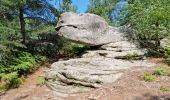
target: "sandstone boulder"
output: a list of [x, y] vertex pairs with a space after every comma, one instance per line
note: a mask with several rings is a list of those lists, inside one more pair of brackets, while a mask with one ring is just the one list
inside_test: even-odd
[[101, 17], [97, 15], [88, 13], [84, 14], [78, 14], [71, 12], [67, 12], [63, 14], [62, 14], [56, 27], [56, 30], [59, 35], [71, 40], [75, 41], [76, 42], [87, 44], [91, 46], [107, 44], [107, 43], [119, 41], [123, 38], [120, 33], [118, 28], [116, 28], [109, 26], [105, 20]]

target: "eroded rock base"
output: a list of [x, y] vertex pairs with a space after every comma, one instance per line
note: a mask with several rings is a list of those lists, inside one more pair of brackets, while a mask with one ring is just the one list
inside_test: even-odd
[[52, 65], [51, 69], [47, 72], [46, 76], [47, 82], [47, 86], [56, 91], [60, 93], [66, 94], [70, 94], [87, 91], [94, 88], [98, 88], [104, 85], [115, 82], [118, 79], [124, 74], [124, 71], [128, 70], [133, 67], [149, 67], [154, 66], [154, 64], [148, 63], [143, 56], [145, 51], [139, 50], [135, 45], [125, 40], [105, 45], [102, 46], [100, 50], [92, 50], [88, 51], [80, 58], [72, 59], [65, 61], [60, 61], [53, 64]]

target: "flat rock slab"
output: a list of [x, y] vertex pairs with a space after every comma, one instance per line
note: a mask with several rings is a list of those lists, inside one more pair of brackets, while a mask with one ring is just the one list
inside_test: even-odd
[[[60, 61], [53, 64], [52, 65], [50, 70], [46, 73], [47, 84], [50, 88], [60, 93], [66, 94], [70, 94], [87, 91], [91, 89], [92, 88], [98, 88], [104, 85], [106, 85], [114, 82], [121, 77], [124, 73], [124, 71], [129, 70], [133, 67], [150, 67], [155, 65], [150, 63], [149, 63], [145, 60], [127, 60], [117, 59], [114, 57], [121, 56], [126, 56], [126, 55], [135, 53], [141, 55], [143, 54], [143, 52], [135, 47], [136, 46], [128, 45], [133, 48], [129, 49], [126, 48], [131, 48], [126, 45], [121, 45], [121, 49], [117, 46], [122, 52], [120, 52], [113, 50], [107, 50], [107, 48], [110, 48], [118, 44], [120, 44], [116, 42], [114, 43], [108, 44], [103, 46], [102, 49], [104, 50], [99, 50], [87, 51], [83, 56], [82, 54], [82, 58], [71, 59], [66, 61]], [[105, 48], [106, 50], [103, 49]]]

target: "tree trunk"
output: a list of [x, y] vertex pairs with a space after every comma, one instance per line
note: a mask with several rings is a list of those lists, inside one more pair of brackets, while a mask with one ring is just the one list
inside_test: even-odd
[[19, 9], [19, 13], [20, 25], [20, 29], [22, 36], [22, 40], [23, 38], [22, 42], [25, 43], [26, 41], [26, 36], [25, 25], [24, 14], [24, 10], [21, 6]]

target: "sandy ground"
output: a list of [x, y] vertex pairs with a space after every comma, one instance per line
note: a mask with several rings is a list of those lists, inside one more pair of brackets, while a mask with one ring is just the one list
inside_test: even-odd
[[[165, 87], [170, 90], [170, 77], [166, 76], [157, 76], [156, 80], [152, 82], [147, 82], [143, 80], [143, 76], [144, 72], [150, 72], [154, 70], [154, 66], [153, 68], [144, 68], [146, 67], [140, 68], [141, 67], [130, 69], [132, 70], [127, 70], [124, 75], [120, 79], [113, 83], [98, 89], [94, 89], [88, 92], [71, 95], [70, 95], [66, 97], [65, 96], [61, 94], [59, 95], [49, 89], [44, 85], [43, 86], [39, 85], [38, 84], [37, 80], [39, 76], [44, 76], [45, 71], [49, 69], [50, 64], [46, 64], [41, 67], [34, 73], [28, 76], [25, 81], [20, 87], [16, 89], [12, 89], [8, 91], [0, 93], [0, 100], [170, 100], [170, 91], [162, 92], [159, 87]], [[157, 67], [163, 64], [161, 59], [149, 59], [150, 63], [151, 62], [157, 63]]]

